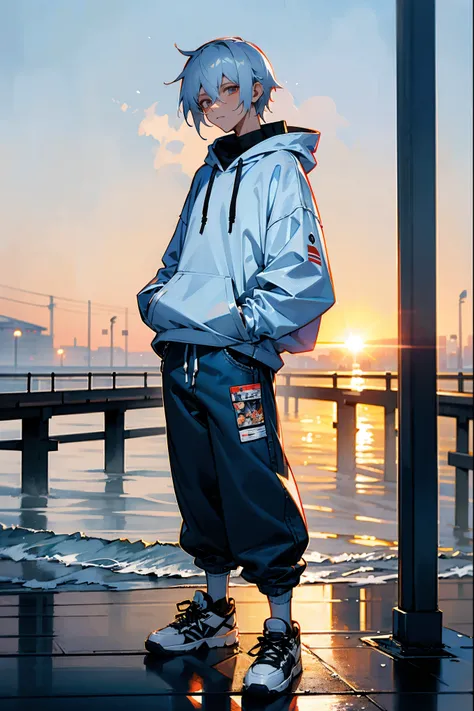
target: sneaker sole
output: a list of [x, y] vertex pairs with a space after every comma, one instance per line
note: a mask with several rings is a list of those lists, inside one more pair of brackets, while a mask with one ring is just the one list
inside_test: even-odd
[[235, 628], [225, 635], [201, 639], [184, 645], [178, 645], [171, 647], [166, 647], [156, 642], [146, 639], [145, 642], [145, 647], [148, 652], [162, 656], [169, 655], [175, 655], [184, 654], [190, 651], [194, 651], [205, 645], [209, 648], [221, 648], [238, 644], [239, 640], [239, 630]]
[[244, 683], [243, 688], [243, 692], [257, 696], [263, 696], [276, 695], [286, 691], [291, 684], [294, 678], [295, 678], [302, 672], [302, 663], [300, 659], [297, 665], [293, 668], [292, 672], [288, 678], [283, 680], [280, 685], [270, 690], [267, 686], [260, 684], [252, 683], [247, 687]]

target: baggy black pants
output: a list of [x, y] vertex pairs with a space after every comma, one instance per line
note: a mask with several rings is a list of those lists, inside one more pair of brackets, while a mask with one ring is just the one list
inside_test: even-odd
[[255, 359], [226, 349], [197, 345], [188, 347], [189, 352], [195, 347], [198, 360], [198, 373], [192, 386], [193, 358], [189, 358], [190, 372], [185, 383], [185, 343], [169, 342], [162, 364], [162, 384], [170, 464], [176, 497], [183, 520], [180, 532], [180, 547], [194, 557], [196, 566], [210, 573], [225, 573], [242, 565], [242, 577], [266, 595], [280, 595], [297, 585], [307, 563], [302, 556], [309, 542], [306, 520], [296, 483], [282, 446], [281, 431], [275, 399], [275, 372]]

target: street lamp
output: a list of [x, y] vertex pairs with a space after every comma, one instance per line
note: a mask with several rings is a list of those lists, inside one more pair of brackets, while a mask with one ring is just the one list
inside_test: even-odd
[[60, 348], [57, 351], [57, 353], [60, 357], [60, 365], [63, 366], [64, 362], [64, 349]]
[[463, 355], [462, 332], [462, 305], [467, 297], [467, 290], [463, 290], [459, 296], [459, 332], [458, 355], [458, 372], [463, 372]]
[[112, 316], [110, 320], [110, 367], [113, 368], [113, 360], [114, 340], [114, 336], [113, 332], [115, 321], [116, 323], [117, 318], [116, 316]]
[[18, 356], [18, 339], [22, 336], [22, 332], [20, 329], [16, 329], [13, 334], [14, 338], [14, 365], [15, 369], [17, 368]]

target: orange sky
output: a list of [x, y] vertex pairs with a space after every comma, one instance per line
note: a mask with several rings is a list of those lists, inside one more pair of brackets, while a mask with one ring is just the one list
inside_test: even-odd
[[[130, 350], [148, 349], [153, 333], [141, 322], [136, 309], [136, 292], [155, 275], [172, 234], [193, 175], [205, 156], [207, 146], [187, 124], [167, 115], [157, 102], [142, 111], [116, 97], [110, 97], [109, 123], [99, 132], [85, 129], [74, 154], [58, 127], [54, 142], [42, 142], [35, 131], [36, 122], [23, 115], [22, 132], [14, 141], [0, 145], [0, 156], [4, 169], [0, 179], [5, 208], [4, 238], [0, 244], [0, 283], [83, 301], [82, 305], [59, 300], [55, 324], [56, 345], [69, 345], [76, 336], [80, 345], [87, 342], [86, 300], [129, 308]], [[337, 304], [323, 317], [319, 341], [344, 341], [351, 332], [360, 334], [364, 340], [395, 337], [397, 332], [396, 153], [394, 114], [384, 132], [344, 135], [351, 127], [330, 96], [312, 96], [297, 106], [288, 88], [276, 93], [266, 121], [286, 120], [288, 124], [321, 130], [317, 168], [309, 175], [323, 221], [328, 254], [336, 293]], [[472, 234], [471, 179], [444, 134], [438, 142], [438, 334], [457, 333], [458, 294], [466, 288], [469, 295], [464, 307], [464, 334], [472, 332]], [[35, 187], [25, 181], [28, 163], [19, 165], [17, 152], [19, 144], [41, 166], [40, 187], [51, 182], [48, 204], [35, 200]], [[0, 313], [48, 326], [48, 309], [0, 300]], [[107, 338], [100, 334], [112, 314], [118, 315], [116, 334], [125, 327], [123, 312], [94, 309], [92, 346], [107, 345]], [[0, 288], [1, 295], [46, 305], [47, 299]], [[52, 121], [54, 94], [34, 106]], [[131, 162], [122, 147], [132, 137], [139, 160]], [[166, 148], [170, 141], [183, 141], [183, 150], [177, 155]], [[209, 142], [219, 135], [214, 128], [202, 130]], [[94, 191], [86, 192], [92, 170], [95, 178]], [[76, 206], [72, 198], [80, 183], [81, 199]], [[55, 92], [59, 94], [64, 79], [55, 79]], [[373, 88], [372, 102], [376, 101], [378, 87]]]
[[[154, 155], [149, 154], [155, 170], [153, 179], [134, 173], [118, 173], [115, 183], [100, 198], [92, 214], [85, 214], [76, 225], [63, 216], [59, 205], [54, 219], [43, 224], [35, 222], [35, 215], [23, 214], [17, 237], [32, 229], [38, 237], [25, 254], [14, 244], [2, 250], [2, 283], [61, 296], [129, 307], [130, 349], [147, 349], [153, 334], [141, 322], [136, 311], [135, 294], [161, 267], [161, 256], [171, 236], [193, 174], [202, 161], [207, 145], [184, 123], [176, 129], [171, 127], [167, 116], [160, 116], [159, 106], [152, 105], [136, 127], [143, 140], [153, 140]], [[352, 332], [360, 333], [365, 340], [395, 336], [397, 327], [396, 308], [396, 231], [395, 142], [390, 148], [391, 160], [370, 150], [370, 146], [355, 142], [350, 148], [339, 139], [337, 132], [346, 122], [330, 97], [312, 97], [296, 108], [289, 92], [285, 90], [277, 95], [270, 120], [286, 119], [288, 124], [317, 128], [322, 134], [317, 156], [319, 164], [309, 177], [323, 218], [327, 248], [338, 302], [323, 319], [319, 341], [342, 341]], [[471, 286], [470, 243], [466, 238], [466, 193], [456, 179], [456, 166], [450, 166], [449, 156], [440, 149], [439, 195], [438, 284], [439, 333], [457, 332], [457, 298], [460, 291]], [[56, 343], [70, 344], [76, 336], [80, 345], [86, 342], [86, 307], [60, 301], [56, 313]], [[0, 312], [48, 325], [48, 310], [1, 301]], [[94, 313], [93, 346], [106, 345], [107, 339], [100, 334], [112, 313], [102, 310]], [[0, 289], [1, 295], [47, 304], [47, 300]], [[178, 156], [166, 150], [166, 144], [179, 139], [186, 145]], [[472, 311], [470, 295], [465, 307], [465, 335], [469, 332]], [[205, 135], [211, 141], [219, 134], [209, 128]], [[123, 314], [118, 314], [117, 331], [124, 327]], [[123, 115], [132, 109], [122, 106], [116, 109]], [[49, 245], [46, 252], [42, 246], [43, 236]], [[83, 312], [66, 312], [65, 307]]]

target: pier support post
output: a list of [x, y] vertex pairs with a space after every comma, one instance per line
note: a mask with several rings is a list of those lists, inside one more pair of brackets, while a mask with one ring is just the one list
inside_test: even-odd
[[[469, 473], [468, 469], [456, 467], [455, 470], [455, 527], [463, 531], [467, 531], [468, 527], [469, 497]], [[469, 421], [467, 418], [458, 417], [456, 420], [456, 452], [463, 453], [468, 453]]]
[[39, 416], [37, 417], [28, 417], [22, 419], [22, 453], [21, 480], [22, 494], [26, 494], [34, 496], [48, 495], [48, 454], [50, 449], [49, 442], [49, 418]]
[[104, 469], [106, 473], [124, 473], [125, 459], [125, 414], [123, 410], [117, 409], [105, 411], [104, 415], [105, 433], [105, 464]]
[[399, 460], [398, 495], [399, 551], [398, 606], [393, 609], [393, 639], [402, 649], [419, 648], [442, 649], [442, 613], [438, 607], [438, 484], [436, 330], [436, 117], [435, 0], [397, 0], [397, 129], [398, 229], [398, 307], [399, 341], [398, 362], [399, 440], [398, 444]]
[[346, 404], [338, 402], [337, 407], [337, 472], [356, 476], [356, 403], [352, 404]]
[[385, 407], [384, 412], [384, 481], [389, 482], [395, 482], [397, 473], [396, 470], [396, 443], [395, 420], [395, 408], [391, 409]]

